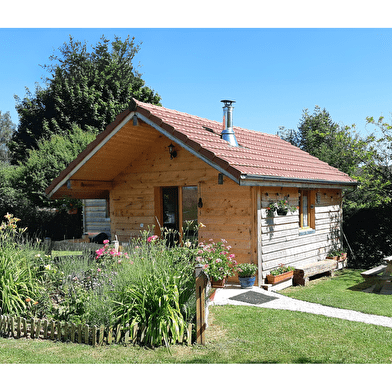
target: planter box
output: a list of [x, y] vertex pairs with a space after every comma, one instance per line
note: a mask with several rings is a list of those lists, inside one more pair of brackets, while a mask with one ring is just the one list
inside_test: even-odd
[[271, 284], [275, 284], [279, 282], [284, 281], [289, 279], [293, 276], [294, 272], [295, 271], [289, 271], [287, 272], [276, 276], [272, 275], [267, 275], [267, 282]]
[[346, 260], [347, 256], [347, 253], [344, 253], [340, 256], [327, 256], [326, 259], [331, 259], [337, 261], [342, 261]]
[[215, 280], [211, 279], [211, 284], [212, 288], [222, 288], [226, 285], [225, 284], [226, 279], [225, 278], [221, 280]]
[[347, 256], [347, 253], [343, 253], [340, 257], [338, 261], [342, 261], [346, 260]]

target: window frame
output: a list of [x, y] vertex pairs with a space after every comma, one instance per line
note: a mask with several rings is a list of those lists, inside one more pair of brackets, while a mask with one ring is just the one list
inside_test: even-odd
[[[163, 218], [163, 188], [176, 188], [178, 192], [178, 197], [177, 204], [178, 214], [177, 218], [178, 222], [178, 232], [182, 238], [184, 234], [183, 225], [183, 188], [191, 188], [195, 187], [198, 193], [198, 185], [184, 185], [182, 186], [169, 186], [155, 187], [154, 191], [155, 205], [155, 217], [157, 218], [159, 225], [155, 226], [154, 234], [160, 235], [160, 227], [164, 227]], [[197, 223], [199, 218], [198, 213], [198, 207], [197, 210]]]
[[[315, 231], [315, 191], [310, 189], [299, 189], [299, 224], [300, 234], [307, 234], [314, 233]], [[304, 198], [306, 195], [307, 203], [306, 211], [304, 211]], [[307, 226], [304, 225], [304, 216], [306, 212], [307, 218]]]

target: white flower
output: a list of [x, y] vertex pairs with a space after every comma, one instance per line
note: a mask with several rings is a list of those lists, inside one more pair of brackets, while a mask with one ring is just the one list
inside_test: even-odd
[[185, 243], [185, 246], [189, 248], [191, 245], [191, 243], [188, 239]]
[[45, 266], [45, 270], [51, 270], [51, 265], [49, 264]]

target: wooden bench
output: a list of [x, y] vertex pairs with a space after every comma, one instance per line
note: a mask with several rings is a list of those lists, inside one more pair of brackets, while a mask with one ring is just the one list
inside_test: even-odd
[[309, 282], [309, 278], [321, 274], [328, 274], [333, 277], [334, 270], [338, 268], [338, 261], [330, 259], [326, 259], [321, 261], [299, 267], [297, 267], [294, 273], [293, 281], [294, 285], [301, 285], [305, 286]]
[[385, 271], [387, 266], [386, 264], [382, 264], [369, 270], [365, 271], [361, 273], [361, 276], [366, 279], [372, 278]]

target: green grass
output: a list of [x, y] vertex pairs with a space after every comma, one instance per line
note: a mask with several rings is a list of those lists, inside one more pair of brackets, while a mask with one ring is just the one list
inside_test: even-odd
[[361, 291], [375, 283], [374, 281], [365, 282], [363, 277], [359, 274], [363, 271], [347, 269], [337, 272], [334, 278], [327, 277], [314, 280], [309, 282], [308, 286], [294, 286], [281, 291], [280, 293], [292, 298], [339, 308], [355, 310], [365, 313], [392, 317], [392, 296], [388, 295], [382, 295], [370, 293], [366, 293]]
[[[299, 312], [243, 306], [211, 306], [210, 311], [206, 346], [194, 345], [190, 347], [178, 345], [171, 348], [171, 352], [162, 347], [153, 350], [139, 347], [117, 345], [98, 347], [40, 340], [12, 339], [0, 338], [0, 364], [27, 364], [37, 363], [54, 364], [241, 364], [392, 364], [392, 328], [372, 325]], [[283, 291], [291, 296], [297, 295], [306, 300], [363, 311], [367, 309], [374, 314], [390, 315], [390, 296], [375, 295], [361, 292], [359, 288], [363, 286], [359, 271], [345, 270], [332, 279], [326, 278], [311, 282], [307, 287], [293, 288]]]
[[174, 364], [308, 364], [363, 364], [392, 363], [392, 329], [384, 327], [296, 312], [243, 306], [215, 306], [210, 308], [210, 326], [207, 330], [207, 342], [205, 346], [196, 345], [189, 347], [180, 345], [172, 347], [170, 353], [163, 346], [154, 350], [141, 347], [115, 345], [94, 348], [90, 346], [59, 342], [28, 340], [0, 339], [0, 363], [27, 364]]

